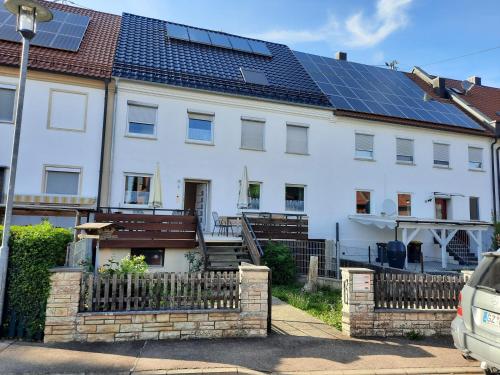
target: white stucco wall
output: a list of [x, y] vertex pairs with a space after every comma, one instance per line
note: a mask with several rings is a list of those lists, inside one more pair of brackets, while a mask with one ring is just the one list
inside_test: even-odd
[[[82, 169], [80, 185], [80, 196], [95, 198], [97, 194], [104, 101], [104, 89], [40, 80], [28, 79], [26, 89], [17, 176], [15, 194], [42, 195], [43, 191], [43, 183], [44, 165], [52, 165], [78, 167]], [[49, 99], [51, 90], [75, 92], [87, 95], [86, 130], [82, 132], [53, 129], [48, 129]], [[10, 123], [0, 123], [0, 166], [9, 166], [14, 126]], [[17, 78], [0, 75], [0, 84], [17, 86]], [[75, 118], [75, 122], [81, 123], [81, 117]], [[70, 112], [71, 117], [78, 115]], [[60, 107], [65, 107], [64, 102]]]
[[[433, 192], [465, 195], [452, 197], [451, 219], [469, 219], [469, 196], [480, 197], [480, 215], [482, 220], [491, 220], [491, 200], [489, 138], [477, 136], [333, 116], [331, 111], [202, 93], [162, 86], [119, 81], [118, 85], [110, 203], [114, 206], [123, 206], [125, 172], [154, 174], [156, 163], [160, 163], [165, 208], [183, 208], [183, 193], [184, 179], [210, 180], [210, 207], [221, 215], [237, 214], [238, 183], [244, 166], [248, 166], [249, 180], [261, 182], [261, 211], [285, 213], [284, 184], [305, 184], [305, 212], [310, 216], [310, 238], [335, 239], [335, 222], [340, 223], [340, 239], [343, 247], [366, 251], [368, 246], [395, 238], [393, 231], [383, 231], [351, 222], [347, 216], [355, 213], [355, 189], [366, 189], [372, 191], [372, 212], [379, 215], [384, 198], [395, 200], [398, 192], [412, 193], [412, 215], [421, 218], [434, 218], [434, 202], [426, 202]], [[157, 135], [154, 140], [126, 137], [128, 100], [158, 105]], [[214, 146], [186, 143], [187, 109], [214, 112]], [[265, 152], [240, 149], [242, 115], [265, 119]], [[285, 153], [287, 121], [309, 125], [309, 155], [294, 155]], [[354, 158], [355, 131], [374, 134], [375, 161], [361, 161]], [[415, 166], [396, 164], [396, 137], [412, 138], [415, 143]], [[433, 168], [433, 141], [450, 143], [450, 169]], [[484, 172], [468, 171], [468, 145], [483, 147]], [[424, 249], [429, 256], [438, 256], [429, 236], [424, 234], [416, 238], [425, 241]]]

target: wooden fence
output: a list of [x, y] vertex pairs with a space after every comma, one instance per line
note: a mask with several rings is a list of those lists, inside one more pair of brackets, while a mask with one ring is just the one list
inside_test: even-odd
[[375, 308], [408, 309], [455, 309], [458, 305], [458, 296], [465, 283], [464, 278], [460, 275], [455, 276], [420, 274], [390, 273], [380, 272], [374, 274]]
[[80, 312], [121, 311], [174, 310], [205, 309], [239, 309], [239, 272], [199, 272], [197, 273], [153, 273], [140, 275], [136, 274], [117, 275], [107, 276], [90, 274], [85, 274], [82, 280], [80, 300]]
[[286, 240], [290, 239], [297, 240], [308, 240], [308, 217], [304, 215], [278, 214], [272, 213], [262, 213], [256, 214], [244, 213], [257, 239], [268, 240], [272, 240], [281, 239]]

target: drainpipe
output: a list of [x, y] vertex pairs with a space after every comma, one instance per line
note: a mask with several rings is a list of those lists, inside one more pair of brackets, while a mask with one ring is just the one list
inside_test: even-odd
[[105, 84], [104, 110], [103, 118], [103, 122], [101, 140], [100, 160], [99, 173], [98, 185], [97, 204], [97, 210], [99, 210], [101, 203], [101, 197], [102, 185], [103, 173], [104, 155], [105, 143], [105, 139], [107, 124], [107, 120], [108, 98], [109, 86], [110, 80], [106, 78], [104, 82]]

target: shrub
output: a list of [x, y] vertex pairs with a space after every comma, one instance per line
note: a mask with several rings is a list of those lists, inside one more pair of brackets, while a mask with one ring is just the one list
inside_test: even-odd
[[264, 252], [263, 259], [264, 264], [270, 268], [272, 272], [272, 280], [273, 284], [281, 284], [281, 285], [293, 283], [295, 281], [296, 271], [295, 261], [289, 249], [286, 245], [274, 242], [269, 242], [266, 247]]
[[110, 259], [107, 264], [105, 264], [99, 268], [98, 272], [101, 274], [110, 276], [116, 273], [117, 275], [134, 274], [142, 274], [146, 273], [148, 268], [144, 255], [138, 256], [127, 256], [123, 258], [118, 262], [117, 262], [112, 259]]
[[72, 232], [67, 229], [53, 227], [48, 221], [34, 226], [13, 226], [11, 230], [8, 274], [6, 324], [18, 322], [18, 335], [25, 336], [31, 338], [41, 339], [44, 330], [46, 302], [50, 291], [50, 269], [56, 266], [64, 266], [67, 244], [72, 241]]

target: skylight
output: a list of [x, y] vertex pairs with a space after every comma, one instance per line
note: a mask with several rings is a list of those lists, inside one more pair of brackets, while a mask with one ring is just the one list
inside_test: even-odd
[[245, 81], [247, 83], [262, 85], [269, 85], [266, 75], [263, 71], [249, 69], [241, 67], [240, 70]]

